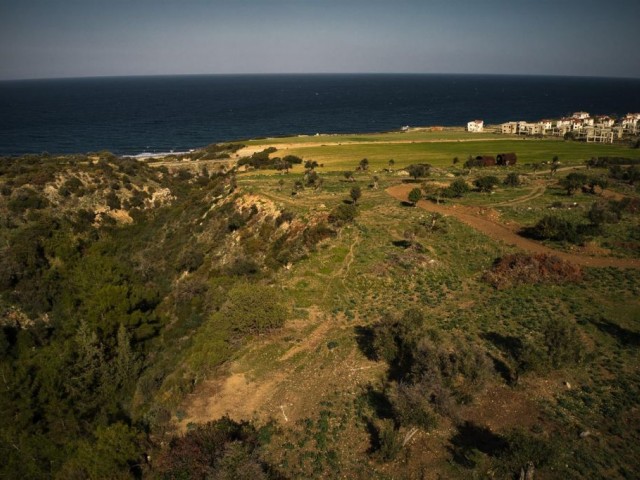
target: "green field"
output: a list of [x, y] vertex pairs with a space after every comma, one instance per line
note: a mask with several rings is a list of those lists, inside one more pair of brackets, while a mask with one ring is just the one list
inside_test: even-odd
[[[388, 160], [394, 159], [396, 168], [415, 163], [429, 163], [435, 166], [451, 166], [454, 157], [458, 157], [460, 167], [469, 156], [486, 155], [494, 156], [501, 153], [514, 152], [518, 155], [518, 164], [522, 165], [545, 162], [550, 162], [557, 155], [563, 165], [579, 164], [593, 157], [606, 156], [618, 156], [640, 158], [640, 152], [631, 149], [625, 145], [588, 144], [579, 142], [569, 142], [558, 139], [517, 139], [490, 134], [485, 134], [483, 141], [472, 141], [478, 137], [473, 134], [466, 134], [458, 141], [441, 137], [431, 138], [416, 135], [415, 143], [393, 143], [400, 134], [382, 134], [363, 137], [346, 137], [343, 144], [334, 137], [320, 137], [324, 140], [319, 140], [314, 137], [299, 139], [295, 137], [289, 139], [250, 142], [253, 146], [272, 145], [278, 149], [278, 143], [297, 143], [289, 148], [279, 150], [271, 156], [281, 156], [292, 154], [324, 164], [324, 169], [353, 169], [361, 158], [368, 158], [372, 169], [377, 170], [389, 167]], [[308, 142], [320, 142], [324, 141], [328, 142], [323, 146], [303, 146]], [[371, 142], [367, 144], [348, 144], [347, 141]]]

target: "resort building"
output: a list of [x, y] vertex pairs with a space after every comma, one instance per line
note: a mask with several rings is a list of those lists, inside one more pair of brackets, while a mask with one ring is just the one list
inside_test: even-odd
[[518, 127], [519, 123], [517, 122], [509, 122], [501, 124], [501, 133], [504, 134], [517, 134], [518, 132]]
[[474, 120], [467, 123], [467, 131], [472, 132], [483, 132], [484, 125], [483, 120]]
[[543, 133], [544, 131], [542, 123], [538, 123], [518, 122], [518, 134], [523, 135], [538, 135]]
[[596, 126], [605, 127], [609, 128], [613, 126], [615, 122], [614, 119], [606, 115], [595, 116], [595, 121], [594, 125]]
[[640, 121], [640, 113], [629, 113], [621, 120], [621, 125], [624, 130], [632, 133], [636, 133], [639, 131]]
[[582, 111], [578, 112], [574, 112], [572, 116], [572, 118], [580, 120], [582, 120], [590, 118], [590, 116], [588, 112], [585, 112]]

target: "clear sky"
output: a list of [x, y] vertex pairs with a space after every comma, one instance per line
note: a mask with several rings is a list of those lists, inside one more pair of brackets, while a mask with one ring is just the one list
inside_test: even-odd
[[134, 75], [221, 73], [484, 73], [640, 77], [640, 0], [209, 0], [0, 0], [0, 79]]

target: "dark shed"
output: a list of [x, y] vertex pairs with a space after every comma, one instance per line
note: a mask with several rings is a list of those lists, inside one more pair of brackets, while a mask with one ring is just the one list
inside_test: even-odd
[[517, 155], [514, 153], [505, 153], [501, 154], [497, 154], [497, 163], [498, 165], [507, 166], [516, 164], [517, 160]]

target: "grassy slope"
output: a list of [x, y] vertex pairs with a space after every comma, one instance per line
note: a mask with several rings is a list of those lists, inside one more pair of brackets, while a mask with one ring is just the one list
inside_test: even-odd
[[[588, 270], [583, 285], [527, 285], [497, 292], [479, 280], [495, 258], [515, 250], [507, 245], [498, 244], [453, 219], [446, 220], [444, 230], [418, 239], [427, 248], [423, 254], [414, 254], [392, 244], [428, 215], [423, 211], [402, 206], [385, 194], [384, 187], [399, 181], [394, 175], [382, 174], [380, 190], [367, 189], [372, 174], [360, 173], [355, 176], [363, 191], [357, 222], [304, 260], [279, 273], [279, 284], [297, 313], [281, 333], [258, 341], [237, 355], [231, 370], [249, 380], [246, 402], [255, 402], [257, 419], [274, 418], [282, 426], [267, 449], [267, 455], [289, 475], [317, 477], [339, 473], [354, 477], [419, 475], [438, 472], [448, 479], [484, 475], [496, 459], [480, 449], [473, 468], [451, 460], [450, 442], [459, 429], [445, 420], [434, 432], [417, 434], [394, 463], [381, 464], [367, 453], [371, 440], [367, 421], [376, 415], [378, 393], [385, 375], [385, 365], [368, 360], [362, 350], [366, 328], [387, 312], [418, 306], [427, 314], [429, 330], [464, 332], [470, 340], [482, 343], [495, 358], [507, 364], [513, 361], [506, 352], [486, 338], [491, 334], [517, 338], [539, 337], [542, 324], [550, 319], [568, 318], [576, 323], [589, 350], [588, 363], [543, 374], [526, 374], [516, 387], [509, 387], [498, 373], [461, 414], [463, 418], [503, 435], [518, 426], [554, 444], [560, 458], [554, 470], [541, 470], [541, 478], [599, 476], [622, 477], [637, 468], [636, 432], [626, 424], [637, 425], [638, 359], [640, 272], [610, 269]], [[353, 169], [360, 158], [368, 157], [373, 171], [387, 166], [387, 160], [394, 157], [397, 166], [419, 161], [449, 166], [454, 155], [464, 159], [468, 153], [516, 150], [522, 163], [548, 160], [557, 154], [566, 165], [599, 155], [638, 156], [624, 147], [528, 140], [463, 143], [386, 144], [377, 145], [349, 145], [303, 148], [287, 151], [325, 164], [319, 171], [326, 181], [320, 193], [308, 189], [291, 198], [291, 183], [300, 177], [300, 170], [288, 174], [282, 191], [278, 185], [279, 175], [251, 173], [238, 177], [242, 190], [262, 195], [302, 217], [313, 211], [327, 211], [347, 197], [352, 184], [330, 170]], [[527, 204], [500, 208], [504, 217], [520, 221], [533, 221], [548, 211], [549, 205], [560, 197], [552, 179], [543, 195], [532, 200], [533, 214]], [[489, 204], [526, 195], [533, 189], [529, 186], [497, 192], [496, 197], [473, 194], [460, 202]], [[594, 435], [583, 441], [577, 437], [584, 430]], [[587, 205], [593, 199], [584, 195], [579, 200]], [[451, 181], [444, 174], [432, 180]], [[562, 385], [565, 380], [572, 384], [571, 391]], [[531, 171], [520, 165], [515, 170]]]

